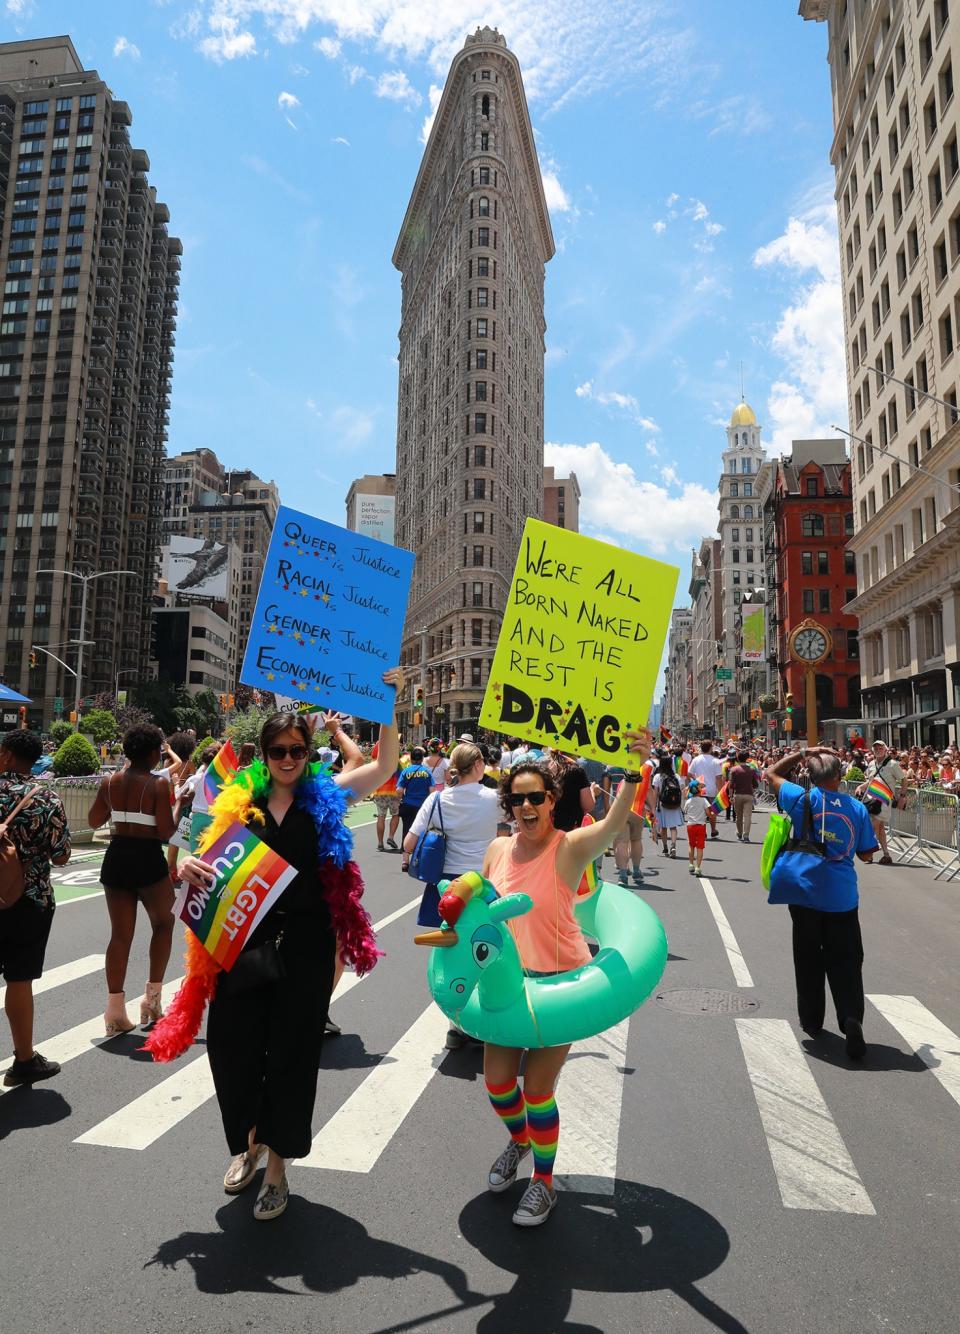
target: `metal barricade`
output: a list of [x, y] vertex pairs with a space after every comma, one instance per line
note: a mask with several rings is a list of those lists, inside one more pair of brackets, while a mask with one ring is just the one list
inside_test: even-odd
[[934, 787], [925, 787], [917, 793], [920, 816], [920, 839], [923, 847], [930, 850], [931, 864], [939, 866], [935, 880], [945, 876], [951, 880], [960, 874], [960, 801], [957, 796]]

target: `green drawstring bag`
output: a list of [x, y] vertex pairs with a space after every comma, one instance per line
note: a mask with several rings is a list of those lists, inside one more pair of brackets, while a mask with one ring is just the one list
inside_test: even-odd
[[771, 872], [778, 857], [793, 834], [793, 825], [791, 817], [778, 811], [771, 815], [769, 826], [762, 846], [761, 857], [761, 878], [764, 889], [769, 893]]

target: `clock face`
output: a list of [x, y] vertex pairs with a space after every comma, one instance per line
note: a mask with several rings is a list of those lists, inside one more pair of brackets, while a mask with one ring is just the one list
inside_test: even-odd
[[793, 642], [793, 651], [802, 660], [810, 662], [816, 661], [823, 657], [827, 650], [827, 641], [823, 632], [813, 628], [804, 628], [797, 633]]

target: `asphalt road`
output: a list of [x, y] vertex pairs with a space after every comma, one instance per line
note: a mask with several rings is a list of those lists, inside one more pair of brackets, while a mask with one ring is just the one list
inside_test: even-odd
[[[685, 863], [648, 855], [643, 896], [661, 913], [672, 951], [659, 992], [618, 1030], [578, 1045], [560, 1083], [562, 1201], [545, 1228], [523, 1232], [509, 1222], [520, 1186], [500, 1197], [485, 1191], [486, 1171], [505, 1139], [485, 1100], [478, 1047], [443, 1054], [444, 1019], [428, 1002], [424, 952], [412, 946], [417, 885], [398, 874], [399, 857], [377, 853], [371, 826], [357, 829], [358, 856], [386, 956], [371, 976], [335, 999], [333, 1013], [345, 1034], [326, 1045], [310, 1161], [289, 1168], [293, 1197], [285, 1217], [262, 1227], [251, 1218], [254, 1191], [229, 1199], [220, 1184], [227, 1158], [201, 1044], [172, 1068], [145, 1061], [137, 1035], [97, 1045], [106, 925], [102, 896], [79, 897], [59, 908], [48, 953], [48, 989], [37, 997], [37, 1046], [65, 1063], [55, 1081], [0, 1096], [4, 1193], [0, 1327], [4, 1334], [152, 1331], [503, 1331], [813, 1331], [953, 1334], [958, 1325], [960, 998], [955, 967], [960, 950], [960, 884], [935, 883], [929, 870], [861, 867], [869, 1057], [853, 1067], [836, 1036], [812, 1043], [795, 1024], [787, 910], [767, 907], [758, 879], [759, 845], [741, 846], [724, 823], [722, 841], [708, 845], [704, 885], [687, 875]], [[146, 930], [140, 923], [127, 992], [138, 995], [145, 975]], [[92, 872], [95, 863], [78, 863], [63, 873]]]

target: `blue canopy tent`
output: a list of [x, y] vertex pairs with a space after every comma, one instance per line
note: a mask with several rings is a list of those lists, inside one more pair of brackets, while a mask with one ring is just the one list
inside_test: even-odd
[[20, 704], [31, 704], [32, 700], [15, 691], [11, 688], [0, 683], [0, 703], [5, 702]]

